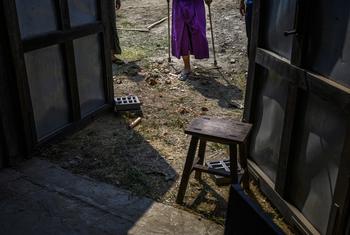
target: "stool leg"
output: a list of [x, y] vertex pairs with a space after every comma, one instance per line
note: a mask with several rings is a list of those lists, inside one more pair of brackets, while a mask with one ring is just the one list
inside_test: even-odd
[[235, 144], [231, 144], [230, 146], [229, 144], [230, 156], [230, 164], [231, 178], [231, 182], [232, 184], [236, 184], [238, 183], [238, 179], [237, 168], [238, 168], [237, 163], [237, 145]]
[[244, 170], [244, 174], [242, 178], [243, 188], [247, 190], [248, 188], [249, 190], [249, 174], [248, 170], [247, 155], [246, 147], [248, 147], [244, 144], [240, 144], [239, 147], [239, 158], [241, 166]]
[[[205, 140], [201, 140], [199, 145], [198, 160], [197, 164], [203, 165], [204, 164], [205, 154], [206, 146], [206, 142]], [[195, 179], [200, 180], [201, 178], [202, 172], [198, 171], [196, 171], [195, 174]]]
[[176, 203], [181, 204], [183, 201], [186, 191], [190, 175], [191, 175], [193, 165], [197, 147], [199, 139], [198, 138], [193, 136], [191, 140], [190, 146], [188, 152], [184, 168], [180, 185], [176, 201]]

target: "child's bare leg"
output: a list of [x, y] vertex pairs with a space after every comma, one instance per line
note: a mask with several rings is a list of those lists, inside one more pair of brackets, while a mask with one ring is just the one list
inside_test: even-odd
[[189, 72], [191, 71], [190, 58], [189, 54], [188, 56], [183, 56], [184, 68], [184, 72], [188, 73]]
[[184, 69], [181, 73], [180, 78], [179, 76], [179, 80], [183, 81], [187, 80], [191, 71], [190, 58], [189, 54], [188, 56], [184, 56], [182, 57], [183, 59], [184, 65]]

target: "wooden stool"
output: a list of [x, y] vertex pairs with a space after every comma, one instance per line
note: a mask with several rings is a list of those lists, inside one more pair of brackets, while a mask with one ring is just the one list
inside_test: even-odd
[[[227, 177], [231, 177], [232, 184], [238, 184], [237, 163], [237, 144], [239, 147], [239, 151], [240, 163], [245, 172], [243, 178], [244, 187], [248, 186], [247, 156], [245, 152], [247, 138], [251, 130], [252, 126], [251, 124], [239, 122], [231, 120], [211, 117], [202, 117], [192, 121], [185, 131], [185, 133], [192, 136], [184, 168], [176, 202], [180, 204], [182, 203], [184, 198], [190, 176], [193, 170], [196, 171], [195, 178], [200, 180], [202, 172]], [[229, 145], [230, 159], [230, 173], [221, 171], [220, 170], [210, 169], [204, 165], [206, 145], [207, 141]], [[199, 143], [198, 159], [196, 164], [194, 164], [198, 143]]]

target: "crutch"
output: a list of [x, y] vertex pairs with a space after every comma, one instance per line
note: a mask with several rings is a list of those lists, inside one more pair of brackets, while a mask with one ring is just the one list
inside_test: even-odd
[[170, 27], [170, 0], [167, 0], [168, 8], [168, 61], [170, 64], [171, 60], [171, 42]]
[[215, 46], [214, 36], [213, 27], [212, 21], [211, 6], [211, 2], [207, 2], [208, 9], [209, 13], [210, 25], [211, 33], [212, 45], [213, 49], [214, 61], [214, 66], [217, 67], [216, 53]]

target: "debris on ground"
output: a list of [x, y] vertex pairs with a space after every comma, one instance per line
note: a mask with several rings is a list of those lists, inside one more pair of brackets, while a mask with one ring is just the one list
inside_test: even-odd
[[141, 123], [142, 119], [143, 118], [139, 117], [131, 123], [128, 127], [128, 129], [133, 129], [134, 128]]
[[229, 107], [237, 108], [238, 109], [242, 109], [243, 111], [244, 107], [242, 104], [234, 102], [235, 101], [230, 101], [229, 103]]
[[168, 17], [165, 17], [161, 19], [160, 20], [153, 23], [146, 28], [149, 30], [153, 28], [162, 23], [168, 19]]
[[154, 86], [158, 84], [157, 80], [153, 77], [150, 77], [146, 78], [146, 82], [149, 84], [147, 85]]
[[190, 112], [187, 108], [183, 107], [180, 107], [177, 112], [182, 115], [190, 113]]

